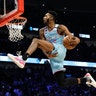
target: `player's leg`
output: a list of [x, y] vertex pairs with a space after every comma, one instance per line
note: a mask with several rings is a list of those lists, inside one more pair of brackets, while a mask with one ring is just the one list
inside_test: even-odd
[[64, 87], [68, 87], [69, 86], [78, 84], [78, 79], [76, 78], [67, 78], [64, 76], [64, 72], [62, 71], [57, 71], [59, 72], [55, 72], [54, 77], [57, 82], [59, 85], [59, 86]]
[[25, 62], [30, 55], [38, 48], [39, 48], [45, 51], [46, 52], [52, 52], [52, 51], [54, 48], [53, 44], [50, 43], [50, 42], [43, 40], [35, 38], [32, 40], [32, 42], [28, 48], [28, 49], [24, 55], [23, 54], [22, 58], [17, 57], [19, 56], [15, 56], [11, 54], [6, 55], [19, 67], [22, 68], [24, 68], [25, 64]]
[[52, 52], [52, 51], [54, 48], [53, 44], [45, 40], [41, 40], [41, 39], [34, 38], [32, 41], [32, 42], [26, 52], [27, 53], [30, 55], [38, 48], [39, 48], [47, 52]]
[[[34, 40], [33, 38], [33, 40], [26, 52], [23, 56], [23, 58], [22, 56], [23, 60], [25, 60], [38, 48], [40, 48], [43, 52], [48, 58], [53, 58], [57, 56], [57, 52], [52, 52], [56, 50], [55, 49], [54, 44], [53, 44], [48, 41], [35, 38]], [[51, 55], [51, 53], [52, 53], [52, 54]]]
[[[70, 78], [65, 78], [64, 76], [64, 72], [63, 71], [59, 71], [55, 73], [54, 76], [60, 86], [65, 87], [67, 87], [73, 85], [82, 84], [86, 84], [90, 87], [91, 86], [92, 86], [96, 88], [96, 82], [93, 78], [90, 73], [88, 73], [82, 78], [72, 78], [74, 77]], [[89, 86], [89, 85], [90, 85], [90, 86]]]

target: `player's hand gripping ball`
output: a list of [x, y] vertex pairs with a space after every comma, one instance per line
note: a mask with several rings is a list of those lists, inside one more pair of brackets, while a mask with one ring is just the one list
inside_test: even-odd
[[80, 39], [78, 37], [74, 36], [70, 37], [71, 36], [66, 36], [65, 38], [64, 36], [63, 43], [63, 44], [65, 47], [66, 48], [69, 50], [71, 50], [75, 48], [80, 42]]

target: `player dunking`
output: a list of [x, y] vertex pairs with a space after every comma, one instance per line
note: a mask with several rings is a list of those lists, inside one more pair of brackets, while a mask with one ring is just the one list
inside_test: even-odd
[[[65, 36], [66, 35], [70, 37], [70, 41], [73, 37], [73, 36], [65, 25], [60, 24], [56, 24], [55, 20], [56, 22], [57, 13], [53, 11], [49, 11], [44, 15], [43, 19], [45, 26], [45, 27], [40, 29], [39, 33], [40, 37], [40, 39], [36, 38], [33, 39], [32, 42], [26, 52], [22, 57], [23, 58], [21, 58], [17, 56], [11, 55], [13, 54], [8, 54], [8, 57], [12, 60], [13, 60], [14, 63], [21, 68], [24, 68], [25, 64], [25, 62], [30, 55], [35, 51], [36, 51], [37, 48], [40, 48], [49, 59], [53, 74], [57, 81], [60, 86], [66, 86], [64, 87], [77, 84], [85, 83], [89, 85], [91, 85], [95, 87], [96, 87], [96, 83], [95, 81], [89, 73], [88, 73], [82, 78], [65, 78], [64, 75], [65, 68], [63, 67], [67, 49], [65, 48], [63, 44], [63, 40]], [[76, 43], [78, 44], [80, 41], [81, 40], [77, 40]]]

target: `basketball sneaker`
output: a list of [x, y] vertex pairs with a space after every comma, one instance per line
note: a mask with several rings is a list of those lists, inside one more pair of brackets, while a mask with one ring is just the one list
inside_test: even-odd
[[24, 68], [25, 64], [25, 62], [22, 58], [22, 56], [15, 56], [9, 53], [7, 55], [19, 68]]
[[87, 84], [90, 88], [92, 86], [96, 88], [96, 82], [93, 77], [92, 77], [90, 73], [88, 73], [83, 77], [87, 79], [86, 85]]

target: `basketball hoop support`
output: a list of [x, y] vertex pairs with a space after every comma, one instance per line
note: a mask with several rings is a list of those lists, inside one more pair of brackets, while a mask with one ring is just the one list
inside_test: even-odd
[[5, 15], [0, 19], [0, 27], [3, 27], [6, 23], [19, 16], [24, 13], [24, 0], [18, 0], [18, 5], [17, 9], [12, 10], [12, 11]]

